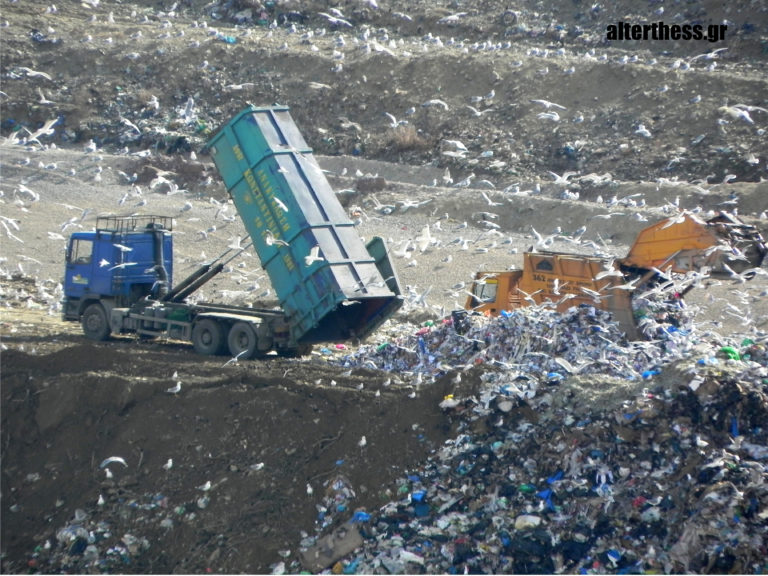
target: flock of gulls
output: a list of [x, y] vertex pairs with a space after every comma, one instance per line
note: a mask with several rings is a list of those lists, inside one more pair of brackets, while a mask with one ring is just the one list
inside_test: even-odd
[[[591, 220], [627, 217], [646, 222], [650, 213], [669, 218], [681, 210], [679, 198], [656, 209], [646, 205], [642, 194], [627, 194], [621, 199], [614, 191], [622, 181], [610, 173], [542, 170], [537, 177], [514, 179], [507, 174], [519, 154], [479, 147], [475, 138], [470, 141], [460, 135], [446, 135], [439, 144], [439, 158], [445, 165], [443, 176], [432, 181], [434, 187], [480, 190], [478, 195], [487, 205], [461, 217], [429, 207], [430, 195], [417, 202], [402, 199], [382, 204], [374, 195], [352, 211], [363, 223], [395, 212], [420, 211], [430, 215], [417, 234], [393, 242], [393, 253], [403, 259], [405, 268], [419, 267], [419, 254], [440, 252], [440, 264], [450, 264], [457, 251], [478, 255], [498, 251], [515, 254], [523, 243], [538, 249], [576, 248], [580, 251], [608, 255], [608, 245], [588, 232]], [[684, 58], [618, 53], [606, 50], [530, 45], [523, 53], [513, 40], [469, 41], [449, 35], [474, 14], [459, 11], [437, 19], [435, 30], [445, 30], [444, 36], [432, 31], [406, 40], [388, 29], [354, 21], [353, 16], [333, 7], [317, 12], [320, 26], [281, 21], [273, 14], [265, 27], [252, 26], [262, 15], [250, 9], [231, 15], [241, 25], [234, 29], [214, 25], [224, 7], [214, 7], [211, 21], [183, 19], [184, 8], [176, 2], [159, 10], [115, 13], [109, 6], [94, 0], [82, 4], [89, 15], [89, 31], [76, 41], [93, 46], [118, 45], [119, 24], [131, 24], [133, 43], [173, 41], [193, 51], [206, 44], [234, 38], [236, 43], [271, 42], [280, 50], [293, 45], [328, 55], [338, 78], [344, 79], [344, 63], [374, 52], [398, 59], [414, 59], [444, 50], [455, 55], [511, 51], [526, 58], [509, 62], [509, 75], [529, 61], [541, 63], [535, 74], [570, 76], [601, 62], [613, 66], [641, 66], [659, 68], [670, 80], [688, 72], [714, 74], [729, 55], [728, 47], [718, 47]], [[183, 198], [176, 217], [194, 223], [193, 199], [213, 185], [213, 177], [207, 172], [203, 181], [178, 183], [171, 172], [160, 170], [147, 186], [138, 185], [136, 172], [112, 171], [103, 160], [102, 149], [93, 138], [82, 144], [83, 161], [48, 161], [45, 152], [61, 141], [66, 127], [57, 114], [57, 72], [10, 64], [6, 76], [7, 82], [28, 84], [40, 97], [39, 104], [51, 118], [36, 130], [23, 126], [5, 136], [1, 147], [24, 151], [18, 161], [19, 181], [7, 180], [0, 189], [4, 199], [27, 211], [45, 195], [35, 184], [44, 172], [61, 173], [99, 188], [108, 172], [126, 187], [113, 210], [144, 212], [154, 209], [153, 192]], [[539, 232], [532, 226], [510, 231], [494, 208], [514, 203], [521, 197], [542, 195], [542, 189], [565, 200], [579, 201], [582, 189], [598, 186], [611, 193], [605, 201], [600, 194], [592, 205], [607, 209], [570, 230], [554, 229]], [[495, 83], [477, 94], [467, 85], [465, 98], [422, 98], [403, 110], [380, 110], [380, 129], [396, 130], [416, 123], [420, 110], [463, 111], [462, 126], [473, 121], [493, 122], [497, 114], [509, 113], [510, 97], [504, 93], [501, 73], [494, 71]], [[119, 137], [126, 147], [113, 149], [135, 160], [152, 160], [152, 149], [130, 149], [168, 115], [179, 119], [182, 131], [193, 132], [206, 104], [186, 94], [169, 111], [166, 96], [149, 93], [141, 110], [124, 110], [118, 115]], [[515, 102], [516, 110], [541, 123], [541, 131], [556, 123], [590, 124], [590, 112], [543, 97]], [[762, 138], [768, 119], [768, 109], [753, 103], [725, 103], [717, 108], [709, 130], [726, 131], [730, 125], [744, 125]], [[205, 241], [231, 228], [237, 220], [231, 205], [209, 197], [216, 213], [194, 232], [197, 241]], [[62, 208], [76, 212], [47, 233], [49, 240], [58, 241], [75, 228], [89, 225], [96, 213], [94, 207], [62, 203]], [[712, 174], [691, 183], [674, 177], [655, 179], [672, 193], [678, 185], [706, 196]], [[8, 240], [22, 245], [23, 218], [3, 215], [0, 224]], [[41, 9], [40, 17], [48, 23], [46, 38], [57, 38], [57, 21], [65, 12], [53, 4]], [[652, 141], [655, 129], [638, 118], [628, 137]], [[225, 91], [236, 92], [254, 89], [254, 82], [227, 81], [222, 86]], [[203, 60], [197, 73], [205, 77], [222, 74], [215, 64]], [[374, 129], [345, 118], [341, 124], [355, 133]], [[753, 150], [745, 152], [744, 161], [756, 167], [761, 161]], [[307, 83], [310, 91], [328, 91], [332, 86], [315, 81]], [[374, 1], [362, 1], [358, 7], [375, 12], [383, 8]], [[668, 84], [648, 88], [650, 95], [668, 93]], [[410, 291], [414, 302], [425, 303], [423, 291]], [[411, 15], [395, 11], [392, 17], [411, 23]], [[671, 167], [687, 153], [682, 150], [668, 162]], [[16, 90], [0, 93], [3, 99], [12, 100]], [[701, 105], [702, 96], [693, 96], [690, 106]], [[240, 235], [229, 234], [228, 242], [238, 244]], [[737, 178], [734, 174], [723, 174], [724, 184]], [[31, 260], [21, 259], [14, 264], [21, 269]], [[704, 212], [700, 206], [690, 206], [691, 213]], [[132, 60], [142, 57], [129, 53], [121, 57]], [[4, 20], [3, 25], [8, 30], [14, 24]], [[726, 208], [739, 210], [736, 201]], [[452, 292], [454, 300], [464, 295]], [[193, 151], [188, 160], [197, 161]]]

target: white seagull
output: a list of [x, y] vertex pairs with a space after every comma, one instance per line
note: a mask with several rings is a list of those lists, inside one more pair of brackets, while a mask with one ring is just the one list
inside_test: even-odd
[[137, 134], [141, 134], [141, 131], [136, 124], [135, 124], [128, 119], [121, 116], [120, 121], [124, 124], [137, 132]]
[[287, 206], [286, 205], [283, 201], [276, 197], [274, 197], [274, 200], [278, 207], [285, 212], [289, 211]]
[[405, 125], [408, 124], [408, 120], [402, 120], [398, 121], [396, 117], [390, 113], [384, 111], [384, 115], [390, 120], [389, 126], [394, 129], [401, 125]]
[[447, 139], [443, 141], [446, 142], [444, 143], [451, 145], [456, 148], [456, 150], [462, 151], [464, 152], [468, 152], [468, 150], [466, 146], [459, 140], [451, 139]]
[[449, 110], [447, 103], [442, 100], [438, 99], [432, 99], [422, 103], [422, 107], [439, 106], [443, 107], [446, 111]]
[[546, 119], [551, 120], [557, 123], [560, 119], [560, 115], [556, 112], [543, 112], [538, 114], [537, 113], [537, 118], [542, 119]]
[[565, 185], [569, 185], [568, 179], [572, 176], [578, 175], [578, 172], [569, 171], [563, 172], [562, 176], [552, 171], [546, 171], [555, 178], [554, 183], [556, 184]]
[[640, 123], [635, 131], [635, 134], [637, 134], [646, 138], [651, 138], [652, 136], [651, 132], [643, 125], [645, 124]]
[[551, 108], [555, 108], [563, 110], [566, 110], [567, 108], [561, 105], [542, 99], [532, 99], [531, 102], [539, 104], [543, 106], [548, 110]]
[[269, 246], [275, 245], [284, 246], [289, 246], [289, 243], [281, 239], [275, 237], [271, 230], [267, 229], [265, 232], [265, 243]]
[[720, 53], [728, 49], [727, 47], [722, 47], [724, 48], [719, 48], [707, 53], [705, 53], [694, 56], [689, 59], [689, 63], [695, 60], [702, 58], [706, 60], [713, 60], [717, 58]]
[[472, 179], [476, 177], [474, 173], [470, 173], [466, 178], [454, 184], [454, 187], [469, 187], [471, 184]]
[[33, 70], [27, 67], [19, 67], [20, 70], [24, 71], [27, 77], [40, 77], [44, 78], [48, 80], [52, 80], [51, 76], [46, 73], [38, 71]]
[[178, 394], [181, 390], [182, 385], [181, 381], [177, 381], [176, 385], [170, 388], [166, 389], [166, 392], [173, 395]]
[[306, 266], [310, 266], [315, 262], [324, 261], [323, 257], [319, 255], [319, 246], [315, 244], [312, 248], [309, 254], [304, 258]]
[[719, 110], [717, 111], [727, 114], [735, 120], [742, 119], [750, 124], [754, 124], [754, 121], [749, 114], [749, 111], [735, 106], [723, 106], [717, 109]]
[[101, 462], [100, 467], [103, 469], [113, 463], [120, 463], [125, 467], [129, 467], [125, 460], [121, 457], [109, 457]]
[[245, 88], [250, 87], [255, 85], [254, 83], [246, 82], [247, 83], [235, 84], [230, 84], [225, 86], [226, 89], [233, 90], [242, 90]]
[[352, 27], [353, 25], [348, 21], [343, 18], [330, 15], [324, 12], [318, 12], [318, 15], [325, 17], [331, 25], [340, 26]]
[[490, 108], [488, 108], [483, 110], [479, 110], [473, 106], [469, 105], [465, 105], [465, 107], [472, 111], [473, 115], [476, 117], [481, 117], [483, 114], [494, 111], [496, 109]]

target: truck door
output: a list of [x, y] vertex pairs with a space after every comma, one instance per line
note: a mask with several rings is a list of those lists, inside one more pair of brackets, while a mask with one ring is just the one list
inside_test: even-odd
[[97, 265], [94, 261], [93, 249], [94, 243], [92, 239], [72, 238], [69, 245], [66, 258], [65, 281], [65, 294], [70, 298], [79, 298], [91, 291], [90, 285], [94, 276], [94, 266]]

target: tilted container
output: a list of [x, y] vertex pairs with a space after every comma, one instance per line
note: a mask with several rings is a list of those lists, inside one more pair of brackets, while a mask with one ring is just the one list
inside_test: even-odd
[[[398, 281], [382, 239], [374, 238], [366, 246], [343, 208], [286, 107], [248, 107], [233, 118], [209, 141], [207, 148], [239, 213], [291, 327], [293, 340], [308, 343], [367, 336], [402, 305]], [[319, 260], [307, 260], [316, 246]]]

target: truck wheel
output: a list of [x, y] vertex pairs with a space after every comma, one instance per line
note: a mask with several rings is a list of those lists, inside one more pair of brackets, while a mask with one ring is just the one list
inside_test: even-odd
[[210, 318], [204, 318], [195, 322], [192, 331], [192, 340], [195, 351], [199, 354], [206, 355], [216, 355], [223, 352], [224, 340], [224, 332], [222, 327], [217, 321]]
[[245, 359], [252, 358], [256, 352], [258, 339], [256, 333], [251, 325], [246, 322], [237, 322], [231, 327], [228, 337], [228, 345], [230, 354], [234, 357]]
[[83, 331], [86, 337], [92, 340], [103, 341], [109, 338], [111, 330], [104, 307], [99, 303], [92, 303], [86, 307], [81, 319], [81, 323]]
[[502, 14], [501, 19], [503, 25], [508, 27], [517, 24], [519, 18], [517, 12], [511, 10], [507, 10]]

